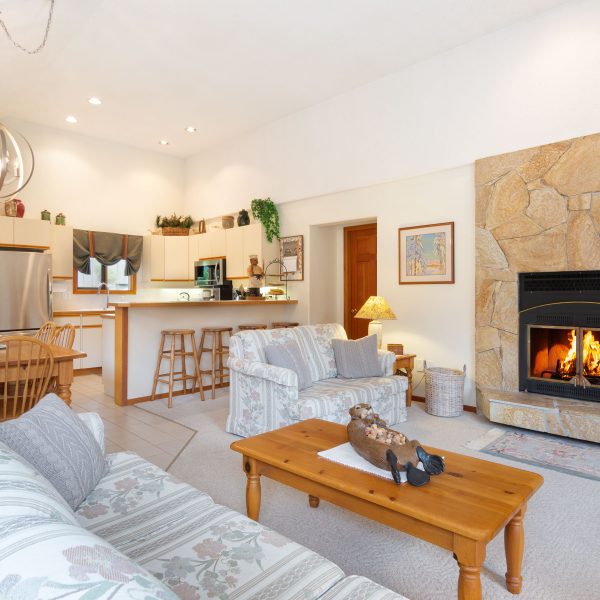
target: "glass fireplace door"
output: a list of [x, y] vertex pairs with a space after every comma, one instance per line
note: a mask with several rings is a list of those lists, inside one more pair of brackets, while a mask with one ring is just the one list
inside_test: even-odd
[[582, 374], [587, 383], [594, 386], [600, 386], [600, 330], [596, 329], [582, 329], [582, 349], [581, 353], [582, 359]]
[[570, 327], [544, 326], [537, 326], [529, 325], [528, 338], [529, 351], [528, 362], [529, 377], [537, 379], [551, 379], [555, 381], [573, 384], [577, 383], [578, 367], [578, 329]]

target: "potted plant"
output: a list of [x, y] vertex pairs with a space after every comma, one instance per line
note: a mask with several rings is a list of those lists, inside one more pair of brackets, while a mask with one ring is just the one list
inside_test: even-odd
[[184, 235], [188, 235], [193, 222], [192, 216], [178, 216], [174, 213], [169, 217], [161, 217], [160, 215], [156, 217], [156, 226], [162, 229], [162, 235], [167, 236]]
[[279, 217], [277, 207], [269, 197], [265, 199], [253, 199], [251, 203], [251, 208], [253, 217], [261, 222], [265, 229], [265, 234], [268, 241], [272, 242], [274, 238], [278, 239], [280, 234]]

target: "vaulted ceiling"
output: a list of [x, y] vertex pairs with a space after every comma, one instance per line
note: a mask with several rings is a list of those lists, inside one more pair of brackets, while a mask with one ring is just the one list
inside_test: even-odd
[[[56, 0], [53, 24], [45, 50], [33, 56], [17, 50], [0, 30], [0, 116], [10, 116], [135, 146], [186, 157], [249, 130], [382, 77], [468, 41], [565, 2], [561, 0], [126, 0]], [[16, 40], [24, 46], [35, 47], [43, 36], [50, 0], [0, 0], [1, 17]], [[92, 95], [101, 98], [102, 106], [92, 106], [87, 102]], [[78, 121], [74, 126], [65, 122], [66, 115], [75, 115]], [[198, 129], [193, 135], [183, 130], [189, 124]], [[158, 146], [159, 139], [169, 140], [169, 146]]]

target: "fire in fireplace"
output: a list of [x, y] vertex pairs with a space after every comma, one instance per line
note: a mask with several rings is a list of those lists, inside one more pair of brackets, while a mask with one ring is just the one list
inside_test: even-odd
[[593, 401], [600, 401], [600, 271], [545, 273], [523, 273], [519, 275], [519, 386], [520, 390]]

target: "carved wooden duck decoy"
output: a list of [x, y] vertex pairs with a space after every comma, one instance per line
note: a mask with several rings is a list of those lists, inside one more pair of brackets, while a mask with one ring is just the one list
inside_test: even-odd
[[[362, 403], [356, 405], [350, 409], [351, 420], [347, 427], [349, 441], [358, 454], [379, 468], [390, 470], [396, 484], [401, 484], [401, 471], [406, 471], [407, 479], [409, 483], [415, 486], [421, 486], [429, 482], [430, 476], [442, 473], [444, 469], [444, 461], [441, 456], [428, 454], [417, 440], [410, 440], [403, 434], [387, 427], [387, 423], [373, 412], [371, 405]], [[423, 464], [424, 471], [417, 468], [419, 461]]]

